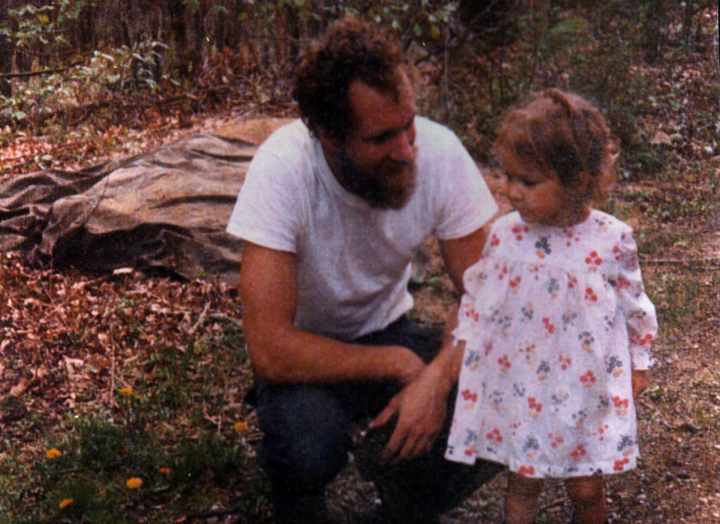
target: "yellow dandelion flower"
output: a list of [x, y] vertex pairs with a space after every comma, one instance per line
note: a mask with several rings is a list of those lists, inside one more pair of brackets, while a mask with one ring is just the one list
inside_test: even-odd
[[128, 387], [124, 387], [126, 388], [121, 388], [119, 391], [119, 393], [125, 396], [132, 396], [134, 392], [132, 388]]
[[142, 484], [143, 483], [142, 479], [135, 477], [128, 479], [126, 483], [126, 486], [131, 489], [135, 489], [139, 488]]
[[247, 423], [245, 422], [236, 422], [234, 425], [234, 430], [237, 432], [243, 432], [248, 431], [249, 427]]
[[54, 448], [47, 450], [47, 458], [50, 459], [54, 459], [58, 458], [61, 454], [61, 451], [55, 448]]
[[171, 472], [170, 468], [165, 467], [161, 467], [159, 470], [159, 473], [163, 475], [169, 475]]
[[62, 500], [59, 504], [59, 508], [62, 509], [63, 509], [70, 505], [74, 502], [74, 499], [70, 498]]

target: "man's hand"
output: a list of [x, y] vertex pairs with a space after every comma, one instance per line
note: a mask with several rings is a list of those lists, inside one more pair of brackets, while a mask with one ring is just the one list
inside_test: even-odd
[[398, 417], [397, 425], [381, 457], [384, 462], [397, 461], [417, 457], [430, 451], [445, 422], [447, 407], [447, 396], [453, 384], [432, 366], [428, 366], [418, 377], [407, 385], [369, 425], [370, 429], [385, 425], [396, 413]]

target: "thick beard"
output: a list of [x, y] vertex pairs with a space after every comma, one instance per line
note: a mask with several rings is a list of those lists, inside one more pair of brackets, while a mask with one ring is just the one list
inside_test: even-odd
[[[339, 156], [340, 177], [346, 189], [366, 201], [372, 208], [386, 210], [392, 209], [397, 210], [402, 209], [408, 202], [413, 195], [417, 185], [417, 166], [415, 161], [408, 163], [387, 159], [380, 163], [372, 174], [365, 173], [356, 166], [348, 156], [341, 152]], [[411, 169], [406, 183], [401, 186], [394, 182], [398, 173], [407, 168]]]

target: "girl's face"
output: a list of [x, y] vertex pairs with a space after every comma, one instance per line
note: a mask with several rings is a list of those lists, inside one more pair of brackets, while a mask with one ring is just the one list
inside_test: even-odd
[[574, 197], [566, 188], [552, 171], [548, 172], [542, 171], [532, 165], [521, 161], [513, 156], [500, 159], [507, 177], [506, 193], [511, 203], [525, 222], [556, 226], [570, 226], [584, 221], [588, 216], [590, 209], [587, 203]]

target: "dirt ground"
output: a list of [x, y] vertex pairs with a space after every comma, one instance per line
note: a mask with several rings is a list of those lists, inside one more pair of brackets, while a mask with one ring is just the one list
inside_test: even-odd
[[[0, 281], [3, 288], [0, 348], [0, 428], [4, 437], [38, 447], [30, 441], [38, 435], [20, 434], [11, 428], [27, 417], [42, 423], [44, 433], [81, 403], [107, 403], [121, 368], [148, 353], [165, 337], [165, 343], [183, 344], [211, 319], [209, 332], [226, 322], [238, 322], [237, 290], [231, 286], [199, 282], [181, 283], [150, 279], [132, 272], [99, 277], [28, 268], [6, 254]], [[639, 439], [643, 456], [637, 470], [606, 478], [607, 496], [613, 524], [720, 523], [720, 447], [718, 413], [720, 409], [720, 244], [718, 216], [661, 223], [643, 216], [642, 208], [628, 203], [641, 235], [671, 233], [680, 240], [651, 256], [641, 255], [641, 264], [658, 309], [662, 329], [655, 350], [656, 366], [652, 372], [652, 386], [639, 401]], [[429, 241], [418, 260], [412, 286], [418, 318], [430, 322], [440, 322], [452, 300], [449, 281], [441, 269], [436, 244]], [[366, 524], [379, 503], [373, 487], [361, 480], [351, 465], [328, 489], [332, 517], [337, 524]], [[503, 473], [458, 508], [442, 518], [445, 524], [503, 523], [502, 504], [505, 479]], [[572, 514], [569, 502], [560, 483], [549, 481], [543, 494], [538, 524], [568, 523]], [[241, 400], [246, 385], [242, 383], [222, 410], [247, 411]], [[488, 170], [488, 183], [502, 203], [502, 178]], [[258, 442], [251, 412], [245, 412], [251, 425], [248, 442]], [[620, 186], [616, 199], [621, 202], [636, 189]], [[133, 322], [142, 322], [148, 329], [137, 335]], [[78, 326], [84, 322], [93, 329], [82, 331]], [[11, 397], [25, 399], [22, 403], [7, 402]], [[235, 380], [247, 380], [249, 374], [238, 374]], [[132, 303], [135, 310], [119, 305]], [[102, 324], [105, 317], [116, 323]]]
[[[667, 226], [682, 229], [681, 237], [695, 239], [689, 243], [679, 242], [665, 250], [660, 258], [641, 255], [641, 263], [646, 283], [663, 282], [668, 275], [688, 274], [696, 289], [687, 296], [680, 290], [662, 290], [656, 303], [661, 324], [659, 338], [653, 351], [656, 361], [651, 377], [651, 387], [641, 398], [638, 407], [638, 432], [642, 457], [636, 471], [606, 477], [606, 490], [611, 522], [615, 524], [655, 524], [676, 523], [699, 524], [720, 523], [720, 481], [716, 473], [720, 468], [720, 446], [718, 414], [720, 410], [720, 318], [718, 307], [720, 300], [720, 225], [715, 215], [701, 225], [691, 221]], [[441, 321], [451, 299], [447, 277], [442, 274], [436, 245], [429, 241], [418, 270], [425, 280], [432, 282], [415, 291], [416, 306], [422, 319], [431, 322]], [[443, 518], [446, 524], [476, 524], [505, 522], [502, 509], [506, 475], [501, 474], [457, 509]], [[561, 482], [552, 480], [546, 484], [537, 523], [542, 524], [569, 523], [573, 512]], [[491, 170], [485, 170], [486, 178], [504, 213], [511, 208], [502, 194], [502, 176]], [[670, 313], [681, 301], [695, 300], [694, 304], [685, 304], [690, 312], [689, 318], [676, 319]], [[340, 503], [337, 519], [342, 523], [351, 515], [364, 514]], [[341, 493], [353, 475], [351, 470], [346, 478], [338, 481], [336, 493]], [[619, 194], [631, 192], [632, 187], [619, 187]], [[629, 220], [636, 225], [642, 217]], [[372, 495], [372, 486], [364, 487]]]

